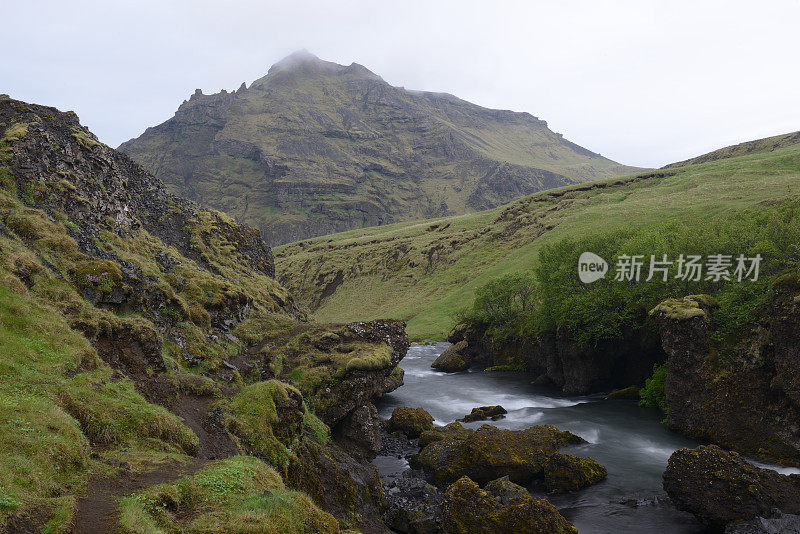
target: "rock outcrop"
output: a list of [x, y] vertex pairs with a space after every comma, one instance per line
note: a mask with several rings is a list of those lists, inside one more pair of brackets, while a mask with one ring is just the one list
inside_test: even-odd
[[774, 471], [756, 467], [734, 452], [726, 452], [715, 445], [688, 449], [680, 449], [671, 456], [663, 476], [663, 487], [679, 509], [693, 513], [701, 522], [717, 530], [723, 530], [727, 524], [763, 517], [770, 517], [775, 509], [787, 514], [800, 514], [800, 475], [782, 475]]
[[344, 523], [356, 526], [365, 533], [376, 534], [389, 532], [381, 519], [385, 506], [383, 489], [375, 466], [357, 461], [334, 443], [323, 444], [307, 441], [297, 449], [288, 466], [287, 485], [308, 494], [316, 504]]
[[630, 332], [622, 339], [586, 347], [572, 340], [566, 331], [547, 333], [534, 337], [516, 337], [500, 340], [496, 339], [479, 327], [460, 324], [455, 327], [447, 340], [454, 344], [465, 342], [464, 359], [473, 362], [479, 362], [486, 367], [498, 367], [503, 366], [520, 367], [537, 376], [540, 384], [552, 384], [571, 394], [583, 394], [625, 387], [642, 382], [651, 374], [653, 365], [663, 361], [665, 357], [658, 338], [645, 328]]
[[665, 301], [651, 312], [658, 324], [664, 349], [668, 356], [665, 392], [669, 413], [668, 421], [671, 428], [684, 434], [774, 462], [800, 466], [800, 363], [800, 301], [797, 297], [800, 292], [797, 273], [791, 272], [774, 283], [774, 297], [763, 313], [759, 326], [742, 332], [724, 341], [712, 340], [715, 304], [708, 297], [695, 296]]

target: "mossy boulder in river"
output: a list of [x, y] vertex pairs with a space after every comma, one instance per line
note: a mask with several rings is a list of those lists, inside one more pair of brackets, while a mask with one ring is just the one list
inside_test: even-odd
[[411, 458], [411, 464], [432, 472], [435, 479], [442, 481], [454, 481], [465, 475], [481, 484], [500, 477], [507, 476], [516, 483], [527, 484], [534, 478], [543, 474], [546, 461], [559, 451], [560, 446], [586, 443], [583, 439], [569, 432], [563, 431], [551, 425], [534, 426], [523, 430], [507, 430], [484, 424], [476, 431], [464, 437], [451, 436], [429, 444], [416, 455]]
[[394, 409], [388, 423], [389, 431], [399, 431], [404, 433], [408, 438], [415, 438], [419, 437], [421, 433], [432, 428], [434, 419], [428, 412], [421, 408], [398, 407]]
[[471, 360], [467, 354], [467, 342], [462, 340], [448, 347], [431, 365], [431, 367], [442, 371], [451, 372], [463, 371], [469, 368], [471, 364]]
[[467, 415], [459, 421], [468, 422], [480, 421], [490, 419], [493, 421], [504, 418], [508, 411], [499, 405], [493, 406], [485, 406], [473, 408], [470, 414]]
[[598, 482], [606, 478], [607, 474], [606, 468], [592, 458], [582, 457], [559, 453], [550, 457], [544, 465], [544, 473], [546, 485], [549, 492], [556, 493], [561, 493], [578, 490], [584, 487]]
[[453, 534], [494, 534], [500, 532], [512, 532], [516, 534], [576, 534], [578, 530], [564, 518], [553, 505], [543, 499], [533, 497], [523, 488], [506, 480], [491, 482], [483, 490], [468, 477], [462, 477], [450, 486], [445, 493], [442, 509], [442, 526], [445, 532]]
[[431, 443], [448, 438], [457, 439], [465, 439], [472, 434], [475, 430], [464, 427], [461, 423], [456, 421], [448, 424], [443, 427], [435, 427], [422, 433], [419, 438], [418, 443], [420, 447], [424, 447]]
[[698, 520], [714, 529], [721, 530], [728, 524], [760, 517], [769, 517], [775, 508], [786, 514], [800, 514], [800, 475], [782, 475], [772, 470], [755, 467], [735, 452], [727, 452], [717, 446], [711, 445], [691, 449], [685, 448], [677, 450], [670, 458], [663, 479], [663, 487], [679, 509], [693, 513]]

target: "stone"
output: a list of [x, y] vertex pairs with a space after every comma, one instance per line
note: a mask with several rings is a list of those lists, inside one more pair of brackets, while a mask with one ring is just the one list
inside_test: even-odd
[[561, 493], [578, 490], [584, 487], [601, 481], [607, 477], [607, 469], [592, 458], [582, 457], [559, 453], [550, 457], [544, 465], [544, 473], [545, 481], [548, 491], [552, 493]]
[[377, 410], [373, 404], [369, 403], [353, 410], [335, 427], [334, 434], [336, 441], [355, 457], [370, 460], [375, 457], [382, 447], [381, 428]]
[[783, 475], [771, 470], [755, 467], [735, 452], [728, 452], [714, 445], [678, 449], [669, 459], [667, 468], [663, 475], [664, 489], [679, 509], [690, 512], [702, 523], [721, 531], [727, 524], [768, 516], [775, 508], [786, 514], [800, 514], [800, 475]]
[[493, 421], [504, 418], [508, 411], [499, 405], [493, 406], [485, 406], [473, 408], [470, 414], [467, 415], [458, 421], [466, 422], [481, 421], [489, 419]]
[[465, 476], [479, 483], [484, 483], [507, 475], [511, 481], [520, 484], [528, 484], [535, 478], [543, 475], [545, 463], [552, 455], [556, 454], [561, 446], [586, 443], [583, 439], [569, 432], [563, 431], [551, 425], [534, 426], [523, 430], [505, 430], [484, 423], [479, 429], [462, 439], [452, 436], [432, 442], [410, 459], [412, 466], [418, 466], [432, 473], [436, 481], [451, 482]]
[[442, 508], [442, 526], [445, 532], [452, 534], [493, 534], [504, 532], [519, 534], [577, 534], [577, 529], [563, 517], [553, 505], [543, 499], [533, 497], [521, 487], [511, 488], [514, 484], [506, 480], [489, 483], [484, 490], [468, 477], [462, 477], [448, 487], [445, 493]]
[[467, 342], [463, 340], [452, 345], [439, 355], [431, 365], [432, 368], [448, 372], [452, 372], [463, 371], [469, 368], [471, 364], [471, 360], [466, 356]]
[[434, 419], [428, 412], [421, 408], [398, 407], [394, 409], [388, 423], [388, 427], [390, 431], [398, 431], [403, 432], [408, 438], [415, 438], [419, 437], [421, 433], [432, 428]]

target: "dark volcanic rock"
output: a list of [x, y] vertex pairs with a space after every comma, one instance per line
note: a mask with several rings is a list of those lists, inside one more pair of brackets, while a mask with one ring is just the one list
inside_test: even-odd
[[418, 442], [420, 447], [424, 447], [431, 443], [445, 439], [452, 439], [461, 440], [465, 439], [472, 434], [474, 430], [463, 426], [460, 422], [454, 422], [448, 424], [443, 427], [435, 427], [422, 433], [419, 438]]
[[336, 427], [334, 437], [339, 444], [355, 457], [370, 460], [382, 449], [381, 424], [376, 407], [372, 404], [368, 404], [352, 410]]
[[383, 517], [386, 524], [396, 532], [412, 534], [435, 533], [440, 531], [439, 520], [440, 508], [443, 496], [436, 487], [417, 476], [411, 471], [406, 471], [403, 475], [395, 479], [386, 487], [385, 498], [387, 503], [386, 510]]
[[452, 534], [493, 534], [504, 532], [519, 534], [576, 534], [577, 530], [558, 511], [553, 505], [543, 499], [533, 497], [523, 488], [505, 480], [490, 482], [484, 490], [467, 477], [463, 477], [447, 488], [442, 506], [442, 525], [445, 531]]
[[800, 534], [800, 515], [788, 514], [783, 514], [777, 510], [769, 517], [761, 517], [748, 521], [729, 524], [725, 530], [725, 534]]
[[481, 421], [489, 419], [493, 421], [504, 418], [508, 411], [499, 405], [493, 406], [485, 406], [473, 408], [470, 413], [458, 421], [467, 422]]
[[757, 468], [734, 452], [727, 452], [712, 444], [692, 449], [683, 448], [677, 451], [670, 457], [663, 479], [663, 487], [679, 509], [693, 513], [703, 523], [721, 531], [727, 524], [771, 515], [773, 508], [788, 514], [800, 514], [800, 475], [785, 476], [771, 470]]
[[571, 339], [568, 332], [546, 333], [536, 337], [513, 337], [500, 340], [494, 338], [481, 328], [461, 324], [456, 326], [448, 338], [451, 343], [467, 342], [463, 356], [473, 362], [479, 362], [487, 367], [500, 366], [510, 366], [521, 367], [537, 376], [535, 385], [554, 385], [571, 394], [582, 394], [624, 387], [642, 382], [651, 375], [654, 364], [663, 362], [666, 358], [659, 339], [646, 328], [626, 333], [624, 339], [611, 342], [600, 342], [595, 346], [589, 347], [583, 346]]
[[767, 461], [800, 465], [800, 343], [800, 303], [796, 297], [800, 288], [796, 274], [789, 274], [775, 284], [775, 297], [763, 313], [761, 326], [738, 334], [735, 340], [711, 343], [714, 304], [705, 296], [696, 296], [666, 301], [654, 309], [652, 314], [658, 324], [664, 349], [668, 357], [665, 393], [668, 406], [670, 428], [698, 439], [707, 440], [737, 451], [755, 455]]
[[385, 364], [374, 368], [354, 369], [347, 372], [343, 378], [330, 385], [327, 390], [318, 391], [314, 401], [315, 414], [333, 429], [352, 411], [375, 401], [386, 392], [386, 381], [408, 350], [409, 344], [404, 322], [393, 320], [374, 320], [376, 321], [351, 323], [345, 326], [340, 332], [338, 343], [343, 345], [353, 341], [386, 342], [391, 348], [390, 360]]

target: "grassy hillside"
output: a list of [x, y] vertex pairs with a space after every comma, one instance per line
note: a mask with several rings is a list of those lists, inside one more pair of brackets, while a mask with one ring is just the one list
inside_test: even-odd
[[275, 252], [278, 275], [296, 295], [314, 310], [314, 316], [321, 320], [336, 317], [346, 319], [389, 316], [407, 319], [410, 336], [419, 339], [441, 339], [454, 323], [454, 313], [471, 304], [476, 289], [504, 274], [535, 268], [541, 247], [569, 237], [578, 238], [595, 234], [600, 231], [654, 229], [672, 222], [697, 224], [699, 233], [706, 222], [720, 215], [779, 202], [800, 194], [800, 144], [784, 143], [771, 149], [731, 153], [732, 157], [714, 158], [707, 162], [538, 193], [499, 208], [475, 214], [354, 231], [279, 247]]
[[[315, 465], [319, 458], [294, 452], [301, 446], [319, 446], [322, 454], [334, 449], [329, 428], [377, 394], [405, 351], [387, 346], [388, 333], [375, 334], [370, 326], [308, 324], [289, 293], [273, 279], [273, 257], [256, 230], [239, 225], [225, 215], [168, 194], [162, 183], [123, 155], [98, 142], [73, 113], [0, 97], [0, 412], [0, 532], [232, 532], [246, 522], [260, 532], [339, 532], [338, 522], [303, 493], [307, 484], [324, 484], [298, 474], [300, 461]], [[364, 488], [343, 475], [339, 463], [328, 462], [327, 481], [349, 480], [345, 497]], [[353, 498], [332, 513], [343, 519], [358, 500]], [[347, 382], [357, 372], [362, 389]], [[395, 338], [402, 338], [402, 324], [394, 324]], [[346, 525], [356, 526], [361, 519], [347, 516]], [[127, 496], [120, 510], [115, 499]]]
[[567, 141], [549, 129], [546, 122], [525, 113], [487, 109], [446, 94], [410, 91], [390, 85], [361, 65], [343, 66], [321, 60], [307, 53], [297, 53], [274, 65], [266, 76], [234, 92], [204, 95], [199, 91], [181, 105], [174, 117], [119, 147], [162, 180], [176, 193], [229, 213], [241, 221], [261, 229], [268, 242], [274, 244], [366, 226], [470, 212], [494, 207], [533, 192], [563, 185], [623, 175], [635, 171]]

